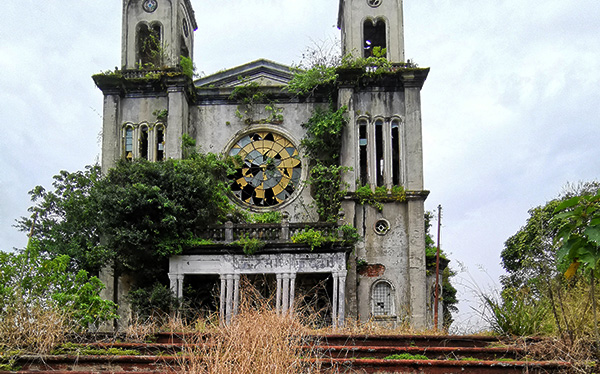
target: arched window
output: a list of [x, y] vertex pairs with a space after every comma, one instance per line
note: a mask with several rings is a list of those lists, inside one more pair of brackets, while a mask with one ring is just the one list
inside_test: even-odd
[[368, 145], [367, 124], [367, 120], [359, 120], [359, 156], [360, 178], [360, 182], [363, 186], [368, 184]]
[[374, 20], [370, 19], [366, 19], [363, 24], [364, 42], [364, 57], [368, 57], [373, 56], [373, 52], [376, 47], [380, 48], [381, 57], [386, 57], [385, 50], [387, 46], [386, 37], [386, 24], [384, 20], [379, 18]]
[[383, 137], [384, 133], [384, 121], [378, 118], [375, 122], [375, 134], [376, 168], [376, 182], [377, 186], [383, 186], [385, 183], [384, 176], [385, 164], [384, 141]]
[[374, 317], [381, 316], [391, 316], [395, 315], [394, 304], [394, 292], [389, 282], [385, 281], [379, 281], [375, 283], [372, 289], [372, 313]]
[[141, 67], [149, 65], [156, 67], [163, 65], [164, 61], [164, 53], [162, 44], [161, 27], [160, 23], [154, 23], [150, 26], [144, 23], [140, 23], [137, 27], [137, 60]]
[[149, 140], [149, 130], [148, 126], [144, 125], [140, 126], [139, 153], [141, 158], [148, 160], [148, 154], [149, 148], [148, 150]]
[[126, 126], [124, 132], [124, 156], [126, 160], [130, 161], [134, 158], [133, 151], [134, 153], [133, 147], [134, 143], [133, 142], [134, 130], [133, 126]]
[[391, 136], [392, 170], [392, 184], [397, 186], [401, 184], [400, 181], [400, 143], [401, 139], [400, 134], [400, 121], [397, 119], [393, 119], [391, 123]]
[[158, 125], [155, 127], [156, 151], [155, 156], [155, 160], [157, 161], [161, 161], [164, 159], [165, 139], [165, 129], [163, 125]]

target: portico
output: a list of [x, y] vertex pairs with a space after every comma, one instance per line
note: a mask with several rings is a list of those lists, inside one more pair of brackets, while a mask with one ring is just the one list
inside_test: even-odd
[[242, 253], [214, 254], [193, 254], [174, 256], [170, 258], [169, 275], [171, 289], [179, 298], [183, 298], [183, 282], [185, 275], [196, 275], [217, 274], [220, 278], [220, 320], [226, 323], [230, 323], [233, 316], [237, 314], [239, 303], [239, 287], [241, 275], [261, 274], [275, 274], [277, 287], [275, 298], [277, 312], [284, 314], [294, 310], [295, 284], [296, 275], [300, 273], [330, 273], [333, 279], [332, 312], [332, 327], [339, 327], [343, 325], [345, 317], [346, 254], [342, 247], [328, 252], [314, 253], [308, 248], [297, 247], [293, 248], [272, 249], [276, 253], [271, 253], [248, 255]]

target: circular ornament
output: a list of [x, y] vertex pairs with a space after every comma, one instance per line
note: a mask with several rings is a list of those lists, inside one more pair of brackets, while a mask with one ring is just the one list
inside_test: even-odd
[[273, 207], [288, 201], [300, 184], [302, 169], [301, 161], [297, 147], [289, 140], [281, 134], [267, 130], [259, 130], [242, 135], [234, 144], [227, 154], [232, 157], [237, 165], [234, 173], [230, 177], [230, 185], [232, 193], [244, 204], [254, 207]]
[[375, 8], [380, 6], [383, 0], [367, 0], [367, 4], [371, 7]]
[[157, 0], [145, 0], [143, 4], [143, 8], [146, 12], [150, 13], [154, 12], [157, 8], [158, 7], [158, 3]]
[[375, 223], [374, 228], [375, 233], [379, 235], [385, 235], [390, 229], [390, 224], [387, 220], [383, 219], [380, 219]]

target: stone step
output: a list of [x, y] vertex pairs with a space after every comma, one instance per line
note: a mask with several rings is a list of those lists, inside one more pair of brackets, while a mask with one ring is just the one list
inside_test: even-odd
[[332, 359], [331, 361], [322, 363], [322, 372], [362, 374], [378, 373], [427, 374], [466, 374], [470, 373], [485, 374], [496, 374], [517, 373], [540, 374], [562, 373], [570, 368], [570, 364], [561, 362], [512, 361], [469, 361], [447, 360], [392, 360], [370, 359]]
[[[320, 366], [322, 373], [405, 373], [443, 374], [458, 373], [478, 373], [482, 374], [493, 373], [558, 373], [563, 372], [570, 368], [569, 363], [549, 361], [540, 362], [536, 361], [444, 360], [406, 360], [372, 359], [324, 359], [306, 359], [309, 363]], [[59, 374], [98, 373], [128, 374], [134, 372], [139, 374], [168, 373], [174, 373], [187, 359], [177, 356], [68, 356], [29, 357], [24, 357], [26, 362], [19, 361], [19, 364], [24, 364], [23, 368], [15, 373], [48, 373]]]
[[404, 354], [425, 356], [429, 359], [434, 360], [459, 360], [463, 359], [498, 360], [507, 359], [516, 360], [526, 355], [526, 350], [522, 348], [506, 347], [395, 347], [373, 346], [314, 346], [306, 347], [308, 351], [313, 350], [315, 354], [319, 354], [325, 357], [338, 358], [374, 358], [381, 359], [393, 355], [399, 355]]
[[[563, 372], [570, 367], [570, 363], [553, 361], [523, 361], [528, 356], [524, 345], [517, 345], [491, 337], [471, 336], [379, 335], [329, 335], [312, 336], [312, 343], [304, 346], [306, 361], [321, 367], [323, 373], [516, 373], [556, 373]], [[17, 373], [98, 373], [173, 373], [188, 361], [187, 355], [180, 352], [188, 352], [202, 345], [211, 344], [210, 335], [166, 333], [157, 335], [156, 343], [111, 342], [94, 342], [71, 347], [75, 351], [60, 355], [38, 356], [22, 356], [15, 364], [23, 369]], [[139, 351], [141, 355], [117, 355], [95, 355], [77, 355], [79, 347], [83, 353], [88, 348], [107, 350], [115, 348]], [[423, 355], [428, 359], [384, 359], [390, 356], [403, 353], [414, 355]], [[183, 342], [194, 342], [200, 344], [187, 344]]]

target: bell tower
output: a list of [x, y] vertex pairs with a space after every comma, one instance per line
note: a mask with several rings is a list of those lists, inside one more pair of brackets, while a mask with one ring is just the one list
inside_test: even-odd
[[355, 57], [371, 57], [378, 46], [380, 50], [386, 49], [383, 56], [393, 63], [399, 63], [404, 62], [404, 36], [402, 0], [340, 0], [338, 23], [338, 27], [341, 31], [342, 51], [343, 55], [351, 54]]
[[197, 29], [197, 25], [192, 7], [189, 0], [123, 0], [122, 51], [122, 69], [152, 68], [173, 68], [179, 65], [180, 56], [193, 58], [193, 32]]

